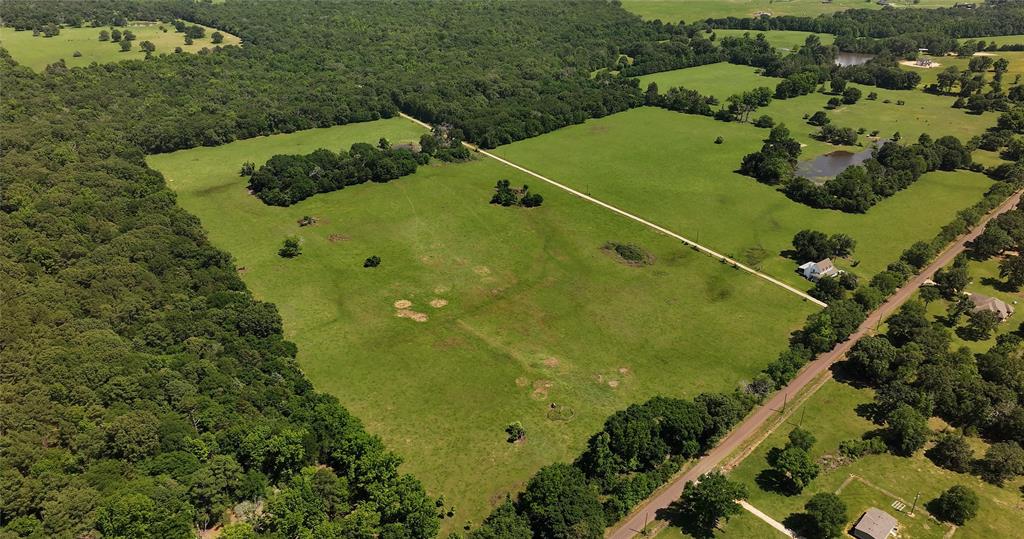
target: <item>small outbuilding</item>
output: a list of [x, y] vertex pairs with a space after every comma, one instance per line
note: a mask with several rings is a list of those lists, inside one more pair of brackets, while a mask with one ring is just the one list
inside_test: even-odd
[[894, 517], [879, 509], [872, 507], [865, 511], [851, 532], [853, 536], [859, 539], [887, 539], [896, 530], [898, 523]]
[[968, 296], [974, 305], [973, 311], [990, 311], [995, 313], [1001, 321], [1004, 321], [1014, 313], [1014, 307], [999, 299], [975, 293]]
[[839, 274], [841, 272], [834, 265], [830, 259], [827, 258], [817, 262], [807, 262], [799, 266], [798, 268], [805, 278], [812, 281], [816, 281], [823, 277], [831, 277]]

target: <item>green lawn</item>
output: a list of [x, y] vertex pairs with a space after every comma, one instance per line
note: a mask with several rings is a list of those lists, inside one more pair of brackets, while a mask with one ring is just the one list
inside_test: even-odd
[[774, 89], [780, 79], [759, 76], [754, 73], [752, 67], [722, 62], [700, 66], [654, 73], [639, 77], [640, 88], [645, 90], [651, 81], [657, 83], [660, 92], [665, 93], [671, 88], [680, 86], [713, 96], [723, 101], [731, 95], [754, 89], [763, 86]]
[[[787, 424], [777, 429], [748, 457], [730, 473], [731, 478], [746, 483], [750, 492], [749, 502], [780, 522], [791, 514], [802, 510], [804, 504], [815, 492], [839, 492], [848, 506], [851, 526], [867, 507], [873, 506], [886, 511], [898, 519], [901, 525], [900, 537], [906, 539], [942, 537], [949, 527], [929, 518], [922, 506], [952, 485], [963, 484], [976, 491], [982, 499], [978, 516], [956, 531], [955, 537], [984, 538], [1010, 538], [1019, 536], [1019, 530], [1024, 529], [1024, 513], [1021, 508], [1019, 479], [999, 489], [969, 475], [950, 472], [934, 465], [920, 452], [909, 459], [888, 454], [868, 456], [853, 463], [824, 472], [798, 495], [788, 496], [765, 490], [758, 485], [757, 476], [767, 467], [766, 454], [770, 448], [783, 445], [792, 426], [802, 421], [802, 427], [812, 432], [818, 440], [811, 452], [817, 457], [827, 454], [836, 454], [839, 440], [859, 437], [878, 427], [856, 415], [857, 405], [871, 401], [872, 393], [870, 389], [859, 389], [839, 382], [829, 381], [799, 409], [793, 411]], [[922, 495], [914, 518], [906, 514], [918, 493]], [[896, 511], [890, 504], [898, 498], [908, 505], [904, 512]]]
[[[879, 203], [866, 214], [849, 214], [828, 210], [816, 210], [792, 201], [771, 187], [734, 172], [744, 155], [758, 149], [767, 132], [747, 124], [731, 123], [654, 108], [639, 108], [498, 148], [496, 154], [634, 213], [726, 254], [759, 267], [795, 285], [806, 286], [806, 282], [795, 273], [796, 264], [778, 254], [791, 246], [792, 235], [807, 227], [830, 233], [846, 232], [859, 241], [854, 257], [862, 261], [854, 272], [869, 277], [897, 258], [903, 249], [918, 239], [931, 239], [958, 211], [977, 201], [992, 182], [982, 175], [965, 171], [929, 173], [908, 189]], [[716, 136], [724, 137], [724, 145], [713, 144]]]
[[[683, 20], [689, 23], [708, 18], [733, 17], [745, 18], [754, 16], [757, 12], [766, 12], [777, 16], [781, 15], [812, 16], [857, 8], [877, 9], [881, 7], [875, 1], [855, 0], [833, 0], [829, 3], [825, 3], [820, 0], [622, 0], [622, 7], [647, 19], [660, 19], [665, 22], [676, 22]], [[921, 0], [915, 3], [914, 0], [892, 0], [892, 4], [898, 7], [944, 7], [953, 5], [958, 0]]]
[[733, 36], [738, 37], [748, 33], [753, 37], [760, 33], [765, 35], [769, 43], [774, 47], [781, 49], [790, 50], [798, 46], [803, 46], [807, 37], [811, 35], [817, 35], [823, 44], [832, 44], [835, 37], [831, 34], [827, 34], [798, 31], [787, 31], [783, 30], [765, 31], [734, 30], [728, 29], [715, 29], [714, 32], [718, 39], [725, 37]]
[[986, 44], [994, 42], [998, 46], [1020, 44], [1024, 44], [1024, 35], [1003, 35], [1001, 36], [988, 36], [973, 38], [962, 38], [958, 40], [959, 42], [983, 40]]
[[[163, 172], [182, 206], [200, 218], [214, 243], [234, 255], [247, 284], [258, 297], [275, 303], [283, 315], [286, 336], [299, 345], [299, 363], [317, 388], [334, 394], [406, 460], [405, 469], [422, 479], [432, 494], [445, 494], [458, 513], [445, 523], [448, 531], [470, 519], [476, 522], [507, 493], [517, 491], [540, 465], [573, 459], [610, 412], [657, 394], [692, 396], [702, 391], [727, 390], [756, 373], [785, 346], [787, 332], [801, 325], [813, 306], [775, 286], [695, 252], [632, 221], [544, 185], [488, 158], [462, 164], [431, 164], [410, 177], [383, 184], [366, 184], [315, 196], [289, 208], [268, 207], [249, 194], [237, 170], [243, 161], [263, 162], [274, 154], [341, 148], [357, 141], [416, 140], [422, 131], [406, 120], [394, 119], [248, 140], [148, 157], [149, 165]], [[529, 184], [546, 198], [543, 207], [529, 210], [488, 205], [494, 184], [499, 178]], [[653, 266], [633, 267], [621, 263], [600, 248], [607, 240], [640, 244], [654, 256]], [[286, 236], [301, 237], [303, 255], [290, 261], [275, 254]], [[503, 427], [518, 419], [528, 430], [525, 444], [506, 444]], [[429, 316], [424, 323], [396, 316], [400, 299], [411, 302], [409, 309]], [[550, 419], [552, 402], [576, 413], [569, 421]], [[363, 269], [362, 260], [376, 253], [383, 261], [378, 269]], [[306, 214], [319, 218], [317, 225], [300, 229], [295, 221]]]
[[[719, 528], [714, 531], [713, 538], [718, 539], [784, 539], [786, 536], [752, 514], [744, 510], [731, 518], [726, 522], [720, 523]], [[677, 525], [669, 525], [654, 536], [658, 539], [691, 539], [695, 536], [685, 532]]]
[[[130, 30], [137, 36], [129, 52], [121, 52], [119, 43], [98, 41], [99, 31], [104, 30], [111, 31], [112, 27], [94, 28], [90, 27], [76, 28], [62, 28], [57, 36], [48, 38], [40, 36], [33, 36], [31, 31], [18, 31], [5, 27], [0, 27], [0, 46], [5, 47], [16, 61], [37, 71], [41, 71], [47, 65], [63, 58], [68, 67], [87, 66], [94, 62], [107, 63], [130, 59], [143, 59], [145, 55], [138, 44], [147, 40], [153, 42], [156, 47], [155, 54], [172, 53], [180, 46], [184, 52], [196, 52], [205, 47], [213, 47], [210, 36], [216, 29], [206, 27], [205, 37], [194, 40], [192, 45], [184, 45], [184, 34], [175, 33], [173, 26], [167, 24], [136, 21], [125, 27], [119, 27], [120, 31]], [[224, 45], [241, 43], [239, 38], [221, 30], [224, 37]], [[81, 52], [83, 56], [73, 57], [75, 51]], [[160, 29], [162, 25], [166, 32]]]

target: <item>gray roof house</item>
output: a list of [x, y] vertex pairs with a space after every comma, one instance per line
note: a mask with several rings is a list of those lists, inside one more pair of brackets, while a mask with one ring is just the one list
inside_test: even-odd
[[994, 312], [998, 316], [1000, 320], [1005, 320], [1011, 316], [1014, 312], [1014, 307], [1001, 300], [980, 294], [975, 293], [968, 296], [974, 305], [973, 311], [983, 311], [985, 310]]
[[851, 532], [853, 536], [859, 539], [886, 539], [896, 530], [898, 523], [895, 518], [883, 511], [873, 507], [865, 511]]

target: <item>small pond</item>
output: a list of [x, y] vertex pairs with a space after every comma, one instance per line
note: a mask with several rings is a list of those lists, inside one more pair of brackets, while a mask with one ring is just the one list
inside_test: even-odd
[[863, 53], [843, 52], [838, 52], [834, 63], [839, 66], [850, 66], [863, 65], [876, 56], [872, 54]]
[[799, 162], [796, 169], [795, 175], [804, 177], [819, 185], [835, 177], [848, 167], [861, 164], [870, 158], [873, 150], [887, 140], [880, 140], [856, 153], [844, 150], [837, 150], [819, 156], [812, 160]]

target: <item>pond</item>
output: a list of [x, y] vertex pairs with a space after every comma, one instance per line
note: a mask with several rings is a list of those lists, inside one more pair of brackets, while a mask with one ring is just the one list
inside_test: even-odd
[[812, 160], [800, 162], [796, 167], [795, 175], [804, 177], [819, 185], [833, 178], [850, 166], [858, 165], [870, 158], [873, 150], [887, 140], [881, 140], [856, 153], [844, 150], [837, 150], [819, 156]]
[[850, 66], [863, 65], [876, 56], [872, 54], [847, 52], [840, 51], [838, 52], [834, 63], [839, 66]]

